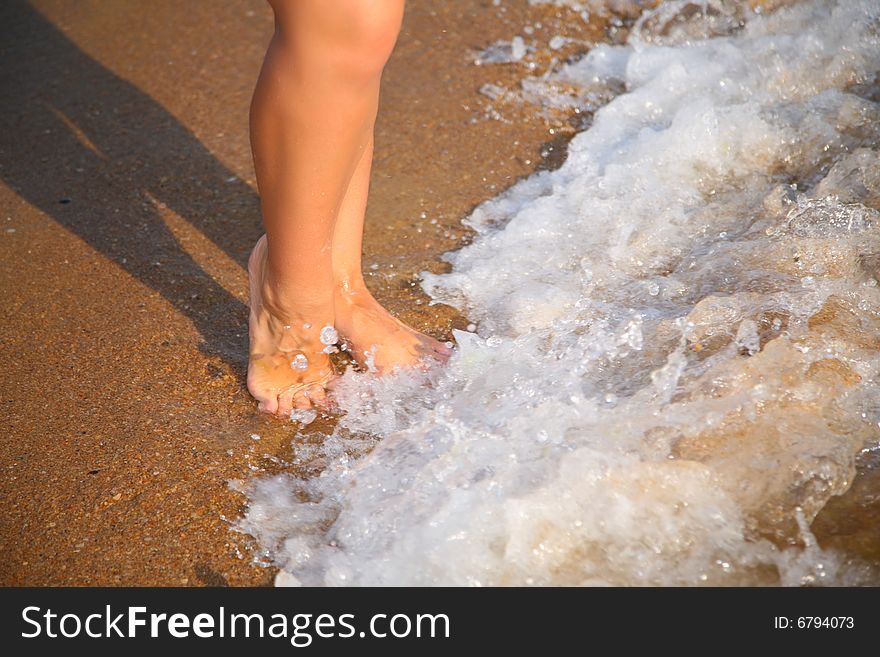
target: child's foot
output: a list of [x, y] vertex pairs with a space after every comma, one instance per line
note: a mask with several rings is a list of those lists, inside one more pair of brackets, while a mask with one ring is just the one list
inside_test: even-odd
[[348, 284], [338, 287], [334, 302], [336, 317], [336, 325], [343, 339], [347, 343], [349, 352], [361, 366], [366, 366], [368, 359], [378, 373], [388, 373], [397, 367], [425, 367], [432, 361], [446, 362], [452, 352], [452, 348], [407, 326], [395, 318], [370, 294], [363, 283], [356, 285]]
[[[259, 403], [259, 410], [289, 418], [292, 409], [307, 409], [313, 406], [323, 407], [327, 405], [326, 388], [336, 375], [322, 342], [322, 329], [332, 324], [332, 309], [306, 311], [301, 307], [284, 307], [275, 300], [266, 282], [267, 241], [264, 235], [257, 243], [249, 259], [249, 289], [250, 293], [248, 390]], [[323, 337], [326, 342], [331, 331], [324, 330]]]

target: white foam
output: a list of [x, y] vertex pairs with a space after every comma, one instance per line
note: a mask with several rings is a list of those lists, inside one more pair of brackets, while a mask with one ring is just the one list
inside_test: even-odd
[[451, 274], [423, 276], [432, 297], [459, 307], [479, 326], [479, 334], [456, 332], [457, 352], [445, 369], [383, 378], [346, 373], [336, 395], [347, 414], [321, 448], [322, 474], [306, 481], [287, 475], [255, 481], [243, 529], [256, 536], [282, 572], [283, 584], [708, 584], [849, 582], [852, 574], [838, 556], [822, 551], [809, 534], [808, 524], [829, 498], [851, 484], [855, 453], [878, 435], [876, 334], [880, 312], [874, 257], [880, 250], [878, 204], [877, 104], [856, 94], [880, 71], [877, 0], [804, 3], [756, 18], [739, 6], [747, 25], [725, 24], [730, 36], [716, 36], [720, 23], [662, 30], [645, 19], [627, 47], [602, 46], [559, 73], [588, 88], [618, 75], [626, 90], [596, 113], [592, 127], [572, 140], [568, 159], [558, 171], [538, 173], [477, 209], [467, 221], [478, 233], [472, 245], [450, 255]]
[[478, 65], [495, 64], [507, 64], [521, 61], [533, 48], [527, 46], [523, 38], [517, 35], [513, 37], [510, 41], [499, 40], [477, 53], [474, 59], [474, 63]]

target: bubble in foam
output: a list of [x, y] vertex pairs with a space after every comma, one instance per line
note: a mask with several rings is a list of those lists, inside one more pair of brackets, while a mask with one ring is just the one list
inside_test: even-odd
[[735, 342], [743, 352], [749, 355], [755, 355], [760, 349], [760, 339], [757, 325], [753, 320], [745, 319], [740, 322], [735, 338]]
[[831, 237], [835, 235], [864, 232], [880, 224], [880, 212], [859, 203], [841, 203], [838, 199], [831, 197], [827, 198], [813, 199], [801, 196], [796, 207], [789, 212], [788, 229], [798, 237]]

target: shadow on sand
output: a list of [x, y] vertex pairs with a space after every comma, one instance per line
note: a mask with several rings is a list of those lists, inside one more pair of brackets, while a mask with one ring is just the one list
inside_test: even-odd
[[258, 197], [254, 190], [216, 159], [191, 132], [153, 99], [88, 56], [23, 0], [4, 0], [0, 5], [0, 72], [3, 82], [3, 101], [0, 105], [0, 176], [16, 193], [158, 293], [192, 321], [203, 337], [203, 352], [224, 359], [242, 377], [246, 363], [246, 306], [215, 282], [181, 246], [164, 221], [156, 204], [164, 204], [244, 267], [250, 249], [261, 233]]

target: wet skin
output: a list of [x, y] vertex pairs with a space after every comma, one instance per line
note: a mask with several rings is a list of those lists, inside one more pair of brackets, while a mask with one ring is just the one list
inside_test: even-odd
[[334, 373], [319, 336], [321, 327], [335, 326], [347, 342], [356, 361], [384, 374], [398, 367], [423, 367], [427, 359], [446, 360], [451, 348], [402, 324], [382, 307], [367, 290], [361, 274], [361, 250], [381, 74], [396, 41], [403, 12], [403, 0], [382, 0], [372, 3], [350, 0], [327, 3], [322, 0], [269, 0], [275, 14], [276, 31], [265, 58], [251, 105], [251, 142], [266, 234], [256, 245], [250, 261], [250, 353], [247, 387], [263, 411], [287, 417], [292, 410], [324, 405]]

